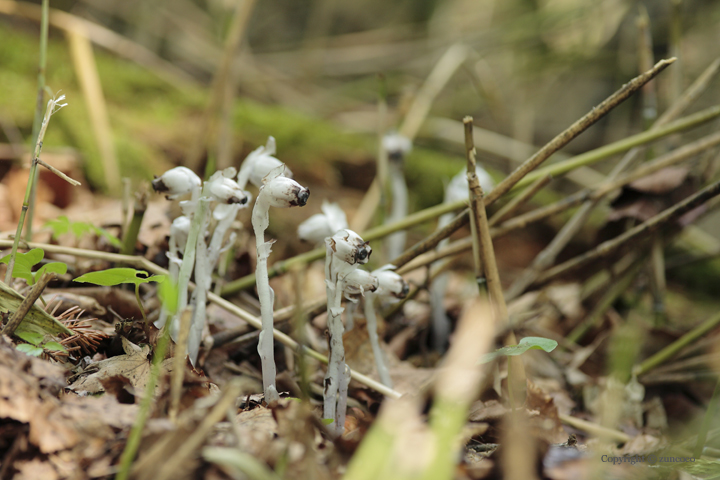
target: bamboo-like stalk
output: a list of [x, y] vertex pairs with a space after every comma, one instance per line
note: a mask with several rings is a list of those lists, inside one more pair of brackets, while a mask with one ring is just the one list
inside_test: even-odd
[[[49, 13], [49, 0], [42, 0], [42, 7], [40, 33], [40, 48], [37, 83], [37, 97], [32, 130], [32, 146], [36, 145], [43, 117], [42, 107], [44, 103], [45, 81], [48, 35]], [[38, 181], [38, 173], [36, 169], [35, 175], [32, 179], [32, 183], [28, 214], [28, 225], [26, 232], [25, 241], [32, 241], [32, 225], [36, 195], [36, 191], [35, 186]]]
[[37, 168], [38, 164], [37, 160], [42, 150], [43, 141], [47, 128], [51, 116], [61, 108], [67, 105], [58, 103], [65, 99], [64, 94], [56, 99], [54, 98], [48, 101], [45, 114], [42, 122], [33, 154], [27, 185], [16, 232], [5, 277], [5, 283], [11, 285], [12, 273], [14, 268], [17, 251], [28, 209], [33, 183], [33, 181], [36, 177]]

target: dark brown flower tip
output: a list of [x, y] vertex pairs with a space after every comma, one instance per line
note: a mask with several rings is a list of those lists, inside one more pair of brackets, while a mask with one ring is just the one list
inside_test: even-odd
[[240, 204], [242, 205], [247, 203], [248, 199], [246, 196], [240, 198], [233, 196], [228, 199], [227, 203], [230, 204]]
[[355, 263], [365, 263], [369, 258], [372, 252], [372, 249], [367, 241], [362, 247], [358, 248], [355, 257]]
[[303, 188], [298, 191], [296, 195], [296, 199], [290, 203], [293, 206], [301, 206], [299, 207], [305, 206], [308, 200], [310, 194], [309, 189]]
[[151, 183], [154, 191], [159, 193], [168, 191], [169, 189], [164, 183], [161, 177], [159, 177], [155, 175], [154, 178]]

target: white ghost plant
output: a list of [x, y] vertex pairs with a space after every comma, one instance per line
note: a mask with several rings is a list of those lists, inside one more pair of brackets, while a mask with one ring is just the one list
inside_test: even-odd
[[269, 224], [269, 210], [271, 206], [280, 208], [305, 205], [309, 196], [309, 190], [291, 179], [284, 176], [285, 167], [282, 163], [265, 176], [252, 212], [252, 223], [256, 238], [256, 251], [257, 255], [256, 280], [258, 294], [261, 306], [262, 327], [258, 344], [258, 350], [261, 360], [265, 399], [268, 404], [280, 399], [275, 384], [276, 369], [274, 359], [273, 314], [274, 293], [269, 284], [267, 261], [274, 240], [265, 243], [264, 234]]
[[326, 249], [326, 287], [328, 302], [327, 319], [330, 336], [330, 355], [327, 372], [324, 381], [324, 418], [333, 420], [336, 434], [341, 435], [344, 428], [348, 376], [342, 337], [344, 329], [341, 318], [343, 310], [341, 303], [346, 285], [350, 282], [354, 291], [364, 291], [366, 287], [366, 279], [363, 274], [355, 274], [358, 265], [367, 263], [372, 252], [371, 248], [355, 231], [344, 229], [325, 239]]

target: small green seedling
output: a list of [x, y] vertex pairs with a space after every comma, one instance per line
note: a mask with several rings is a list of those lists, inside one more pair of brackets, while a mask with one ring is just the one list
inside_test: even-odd
[[41, 334], [36, 332], [15, 332], [15, 335], [28, 343], [17, 345], [16, 349], [28, 355], [38, 357], [45, 351], [68, 353], [65, 347], [56, 341], [50, 341], [44, 342], [45, 337]]
[[111, 245], [117, 248], [121, 248], [122, 242], [115, 236], [104, 229], [87, 222], [71, 222], [66, 216], [62, 216], [49, 221], [43, 226], [50, 228], [53, 233], [52, 237], [56, 240], [59, 236], [70, 232], [78, 239], [88, 233], [94, 233], [107, 239]]
[[[67, 264], [60, 262], [53, 262], [45, 264], [36, 272], [32, 272], [32, 268], [43, 260], [44, 256], [44, 251], [39, 248], [35, 248], [26, 253], [17, 253], [12, 274], [12, 278], [22, 278], [26, 280], [29, 285], [34, 285], [39, 278], [45, 273], [65, 274], [67, 271]], [[10, 259], [10, 254], [0, 259], [0, 262], [8, 264]]]
[[85, 283], [89, 283], [101, 286], [114, 286], [122, 284], [134, 284], [136, 299], [146, 324], [148, 320], [139, 295], [139, 286], [144, 283], [154, 282], [162, 284], [166, 279], [167, 275], [158, 275], [148, 276], [148, 272], [129, 268], [112, 268], [110, 269], [87, 273], [73, 280], [74, 282]]
[[522, 354], [529, 350], [534, 349], [544, 350], [546, 352], [551, 352], [557, 347], [558, 343], [557, 341], [551, 339], [540, 337], [525, 337], [519, 341], [519, 345], [512, 345], [503, 347], [495, 351], [482, 356], [478, 363], [483, 364], [488, 363], [500, 356], [517, 356]]

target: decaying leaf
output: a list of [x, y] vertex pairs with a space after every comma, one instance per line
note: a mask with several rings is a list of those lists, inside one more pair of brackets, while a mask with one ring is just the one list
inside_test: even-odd
[[[149, 357], [150, 347], [146, 345], [138, 346], [129, 341], [125, 337], [121, 337], [125, 354], [109, 358], [90, 365], [86, 371], [93, 371], [88, 375], [80, 378], [67, 388], [77, 392], [97, 393], [105, 391], [101, 381], [117, 376], [122, 376], [129, 380], [136, 392], [144, 392], [150, 374], [151, 362]], [[171, 367], [172, 359], [164, 361], [162, 366], [166, 369]]]

